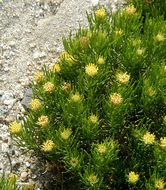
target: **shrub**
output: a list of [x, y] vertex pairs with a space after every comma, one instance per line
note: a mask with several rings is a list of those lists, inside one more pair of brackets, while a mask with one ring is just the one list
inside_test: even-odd
[[[166, 23], [163, 17], [150, 18], [146, 17], [143, 27], [142, 21], [142, 12], [136, 9], [132, 4], [127, 7], [115, 13], [109, 13], [106, 9], [102, 8], [95, 10], [93, 14], [88, 15], [89, 29], [84, 29], [80, 28], [76, 34], [71, 34], [68, 39], [64, 39], [64, 47], [65, 51], [61, 54], [57, 63], [49, 69], [45, 67], [42, 72], [37, 72], [34, 77], [34, 81], [32, 85], [33, 93], [33, 97], [30, 103], [30, 110], [23, 119], [21, 124], [16, 121], [10, 125], [10, 130], [15, 140], [19, 146], [28, 148], [44, 158], [48, 160], [53, 161], [73, 176], [77, 184], [77, 189], [95, 190], [100, 189], [133, 189], [137, 190], [142, 189], [150, 190], [155, 189], [164, 189], [164, 184], [166, 180], [166, 92], [166, 67], [165, 62], [166, 56], [166, 45], [165, 41], [166, 33]], [[142, 27], [145, 29], [142, 34]]]
[[14, 174], [10, 174], [6, 179], [4, 175], [0, 176], [0, 189], [3, 190], [18, 190], [18, 186], [16, 184], [17, 176]]
[[26, 184], [22, 184], [21, 186], [17, 184], [17, 182], [18, 176], [16, 174], [10, 173], [10, 174], [6, 176], [3, 174], [0, 175], [0, 189], [3, 190], [34, 190], [35, 187], [33, 183]]
[[155, 18], [159, 16], [160, 15], [162, 16], [163, 15], [166, 20], [166, 1], [160, 0], [136, 0], [138, 1], [132, 0], [126, 0], [130, 3], [133, 3], [136, 8], [143, 13], [144, 16], [149, 16]]

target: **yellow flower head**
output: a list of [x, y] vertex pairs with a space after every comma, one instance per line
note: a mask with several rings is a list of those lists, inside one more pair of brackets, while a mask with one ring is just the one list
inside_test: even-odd
[[58, 64], [54, 64], [51, 68], [51, 71], [55, 73], [60, 73], [61, 69], [60, 65], [57, 63]]
[[36, 183], [32, 182], [31, 183], [23, 185], [23, 190], [35, 190], [35, 184]]
[[103, 144], [99, 144], [97, 147], [97, 151], [101, 154], [105, 154], [107, 150], [107, 147]]
[[98, 122], [98, 117], [96, 115], [92, 115], [89, 117], [89, 121], [93, 124], [97, 124]]
[[166, 125], [166, 116], [163, 117], [163, 121]]
[[166, 137], [162, 137], [164, 138], [160, 138], [160, 147], [166, 150]]
[[64, 82], [63, 87], [62, 85], [62, 90], [66, 91], [67, 92], [71, 90], [71, 84]]
[[71, 96], [71, 101], [77, 103], [75, 102], [80, 102], [81, 101], [81, 97], [79, 93], [76, 93]]
[[7, 180], [10, 184], [14, 184], [18, 178], [19, 177], [15, 174], [12, 173], [7, 176]]
[[42, 105], [39, 99], [32, 99], [30, 103], [30, 106], [31, 110], [36, 111], [42, 108]]
[[130, 75], [129, 75], [126, 73], [117, 73], [116, 77], [117, 81], [121, 84], [125, 84], [128, 83], [129, 79], [130, 79]]
[[80, 43], [82, 47], [86, 49], [87, 47], [88, 49], [89, 43], [89, 38], [85, 36], [84, 36], [80, 38]]
[[125, 11], [126, 13], [126, 14], [130, 16], [130, 15], [134, 15], [136, 11], [136, 8], [132, 5], [130, 6], [128, 6]]
[[99, 9], [95, 11], [95, 15], [97, 20], [101, 22], [105, 20], [106, 16], [106, 12], [105, 9], [101, 8], [103, 9]]
[[72, 157], [74, 158], [71, 158], [70, 162], [71, 166], [75, 168], [78, 164], [78, 159], [76, 157]]
[[98, 59], [97, 63], [100, 65], [103, 65], [105, 62], [104, 58], [100, 56]]
[[155, 41], [158, 42], [162, 42], [166, 39], [165, 38], [161, 33], [158, 33], [155, 37]]
[[87, 34], [88, 39], [90, 39], [92, 36], [92, 32], [90, 31], [88, 31]]
[[121, 29], [117, 30], [116, 29], [115, 34], [118, 36], [122, 36], [123, 34], [123, 30]]
[[91, 77], [95, 76], [96, 74], [97, 76], [98, 71], [98, 67], [94, 64], [88, 64], [85, 68], [85, 70], [86, 74], [90, 76]]
[[110, 97], [110, 103], [116, 106], [117, 106], [122, 103], [123, 99], [121, 95], [117, 93], [113, 93]]
[[146, 132], [143, 137], [143, 142], [148, 145], [153, 144], [154, 144], [155, 140], [155, 135], [153, 134], [148, 133], [150, 132]]
[[71, 66], [76, 63], [75, 58], [74, 60], [73, 56], [66, 52], [62, 52], [60, 56], [60, 60], [63, 61], [67, 62], [69, 65], [70, 66]]
[[162, 179], [158, 179], [160, 180], [157, 180], [155, 184], [155, 188], [160, 190], [164, 189], [165, 184], [163, 180]]
[[164, 72], [166, 72], [166, 66], [164, 66]]
[[22, 126], [16, 121], [15, 121], [11, 123], [10, 126], [9, 131], [10, 129], [11, 134], [19, 134], [21, 132], [22, 128]]
[[48, 140], [42, 144], [41, 150], [43, 150], [45, 152], [50, 152], [54, 149], [52, 148], [55, 148], [55, 145], [53, 141], [52, 140]]
[[60, 133], [61, 138], [64, 140], [68, 140], [72, 132], [71, 129], [64, 129], [63, 132]]
[[54, 84], [50, 82], [48, 82], [44, 84], [43, 87], [44, 92], [49, 93], [51, 94], [54, 90]]
[[138, 48], [136, 52], [136, 53], [138, 56], [142, 56], [144, 54], [145, 50], [146, 49], [141, 48], [143, 49], [139, 48]]
[[44, 73], [42, 72], [36, 72], [34, 75], [34, 81], [38, 84], [42, 82], [43, 82], [44, 78]]
[[98, 180], [97, 176], [92, 174], [93, 175], [89, 175], [87, 179], [91, 186], [94, 186], [97, 182], [98, 184]]
[[47, 126], [48, 126], [49, 122], [49, 120], [47, 116], [42, 115], [42, 116], [39, 117], [38, 120], [37, 124], [43, 128]]
[[149, 87], [147, 91], [148, 95], [151, 97], [155, 95], [156, 91], [151, 87]]
[[141, 40], [139, 39], [134, 39], [132, 42], [133, 47], [134, 46], [137, 46], [141, 44]]
[[132, 184], [136, 184], [139, 179], [139, 175], [136, 173], [132, 171], [128, 174], [128, 182]]

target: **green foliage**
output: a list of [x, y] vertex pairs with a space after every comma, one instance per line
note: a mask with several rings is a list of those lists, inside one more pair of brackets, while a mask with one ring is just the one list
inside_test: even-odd
[[31, 110], [27, 113], [27, 117], [23, 118], [23, 123], [22, 127], [16, 122], [11, 124], [10, 130], [14, 138], [18, 145], [33, 150], [39, 155], [50, 161], [55, 161], [56, 164], [63, 165], [67, 172], [72, 173], [80, 189], [92, 190], [103, 189], [132, 189], [137, 190], [144, 189], [148, 190], [155, 189], [164, 189], [164, 181], [166, 182], [166, 106], [166, 67], [165, 63], [166, 59], [166, 22], [163, 17], [150, 18], [145, 16], [144, 24], [141, 10], [136, 3], [137, 10], [133, 5], [126, 8], [115, 13], [109, 13], [103, 7], [93, 12], [95, 13], [88, 15], [89, 29], [84, 29], [80, 28], [76, 34], [70, 35], [68, 39], [64, 39], [64, 45], [65, 51], [60, 55], [59, 60], [51, 69], [43, 68], [43, 72], [39, 72], [35, 74], [32, 86], [33, 92], [33, 99], [30, 104]]
[[164, 0], [136, 0], [138, 1], [134, 0], [126, 0], [130, 3], [134, 4], [135, 7], [140, 11], [141, 11], [144, 16], [149, 16], [155, 18], [159, 16], [164, 16], [165, 19], [166, 17], [166, 1]]
[[7, 179], [6, 179], [4, 175], [0, 176], [0, 189], [3, 190], [18, 190], [18, 186], [16, 184], [16, 179], [17, 181], [16, 175], [12, 174], [10, 174]]

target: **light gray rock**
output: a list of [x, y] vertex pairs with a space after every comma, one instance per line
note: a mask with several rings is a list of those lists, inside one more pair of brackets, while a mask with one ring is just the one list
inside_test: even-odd
[[31, 89], [29, 88], [27, 89], [25, 89], [24, 93], [24, 97], [21, 102], [22, 106], [27, 110], [29, 108], [29, 104], [33, 94]]
[[21, 173], [20, 178], [23, 182], [24, 181], [27, 179], [28, 175], [28, 173], [24, 171], [24, 172]]

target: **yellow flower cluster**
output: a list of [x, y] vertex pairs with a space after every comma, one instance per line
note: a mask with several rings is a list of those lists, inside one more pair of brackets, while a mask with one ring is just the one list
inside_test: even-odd
[[164, 189], [165, 184], [163, 180], [162, 179], [158, 179], [160, 180], [157, 180], [155, 184], [155, 188], [160, 190]]
[[136, 8], [132, 5], [130, 6], [128, 6], [125, 11], [127, 15], [129, 15], [130, 16], [135, 14], [136, 10]]
[[68, 140], [72, 132], [71, 129], [67, 128], [69, 129], [64, 129], [60, 134], [61, 138], [64, 140]]
[[49, 120], [47, 116], [42, 115], [42, 116], [39, 117], [38, 120], [37, 124], [43, 128], [47, 126], [48, 126], [49, 122]]
[[128, 182], [132, 184], [136, 184], [139, 179], [139, 174], [136, 173], [132, 171], [128, 174]]
[[31, 110], [36, 111], [42, 108], [42, 105], [39, 99], [32, 99], [30, 103], [30, 106]]
[[95, 11], [95, 15], [97, 20], [101, 22], [105, 20], [106, 16], [106, 12], [104, 8], [100, 9], [99, 9]]
[[34, 81], [39, 84], [39, 83], [43, 82], [44, 78], [44, 73], [42, 72], [36, 72], [34, 75]]
[[129, 75], [126, 73], [117, 73], [116, 77], [117, 81], [121, 84], [125, 84], [129, 82], [128, 81], [130, 80], [130, 75]]
[[94, 64], [88, 64], [85, 68], [85, 70], [86, 74], [90, 76], [91, 77], [95, 76], [96, 74], [97, 76], [98, 71], [98, 67]]
[[98, 179], [96, 175], [89, 175], [87, 179], [90, 184], [92, 187], [97, 183], [98, 183]]
[[10, 126], [9, 131], [10, 129], [11, 134], [19, 134], [21, 132], [22, 128], [22, 126], [16, 121], [15, 121], [11, 123]]
[[45, 152], [51, 152], [53, 149], [54, 148], [56, 147], [53, 141], [52, 140], [48, 140], [42, 144], [41, 149], [42, 150]]
[[87, 47], [88, 49], [89, 43], [89, 38], [85, 36], [84, 36], [80, 38], [80, 43], [82, 47], [86, 49]]
[[118, 36], [122, 36], [123, 34], [123, 30], [121, 29], [117, 30], [115, 30], [115, 34]]
[[105, 62], [104, 58], [100, 56], [98, 59], [97, 63], [100, 65], [103, 65]]
[[89, 117], [89, 121], [93, 124], [97, 124], [98, 122], [98, 117], [96, 115], [92, 115]]
[[166, 66], [164, 66], [164, 72], [166, 72]]
[[153, 134], [148, 133], [150, 132], [146, 132], [143, 137], [143, 142], [148, 145], [154, 144], [155, 142], [155, 135]]
[[71, 101], [77, 103], [75, 102], [80, 102], [81, 101], [81, 97], [79, 93], [76, 93], [71, 96]]
[[166, 125], [166, 116], [165, 117], [164, 115], [163, 120]]
[[154, 96], [156, 92], [153, 88], [154, 87], [149, 87], [147, 91], [147, 92], [150, 97]]
[[51, 68], [51, 71], [55, 73], [60, 73], [61, 69], [60, 64], [56, 63], [58, 64], [54, 64]]
[[44, 84], [43, 88], [44, 92], [49, 93], [51, 94], [54, 90], [54, 84], [50, 82], [48, 82]]
[[74, 157], [72, 158], [71, 158], [70, 162], [71, 166], [75, 168], [78, 164], [78, 159]]
[[161, 148], [165, 149], [166, 151], [166, 137], [162, 137], [161, 139], [160, 137], [160, 144]]
[[71, 89], [71, 84], [65, 82], [62, 87], [62, 91], [63, 90], [67, 92]]
[[144, 48], [138, 48], [136, 52], [136, 53], [138, 56], [142, 56], [144, 54], [145, 50]]
[[62, 52], [60, 56], [60, 60], [63, 61], [67, 62], [69, 65], [70, 66], [71, 66], [76, 63], [76, 62], [73, 56], [66, 52]]
[[166, 38], [160, 33], [158, 33], [155, 37], [155, 41], [158, 42], [163, 42]]
[[141, 44], [141, 40], [139, 39], [133, 39], [132, 44], [133, 46], [137, 46]]
[[14, 184], [18, 178], [18, 176], [16, 174], [12, 173], [11, 173], [7, 176], [7, 180], [10, 184]]
[[97, 151], [101, 154], [105, 154], [107, 150], [107, 146], [106, 148], [105, 144], [99, 144], [97, 147]]
[[122, 103], [123, 99], [121, 95], [117, 93], [112, 93], [114, 94], [110, 95], [110, 103], [116, 106], [120, 105]]

